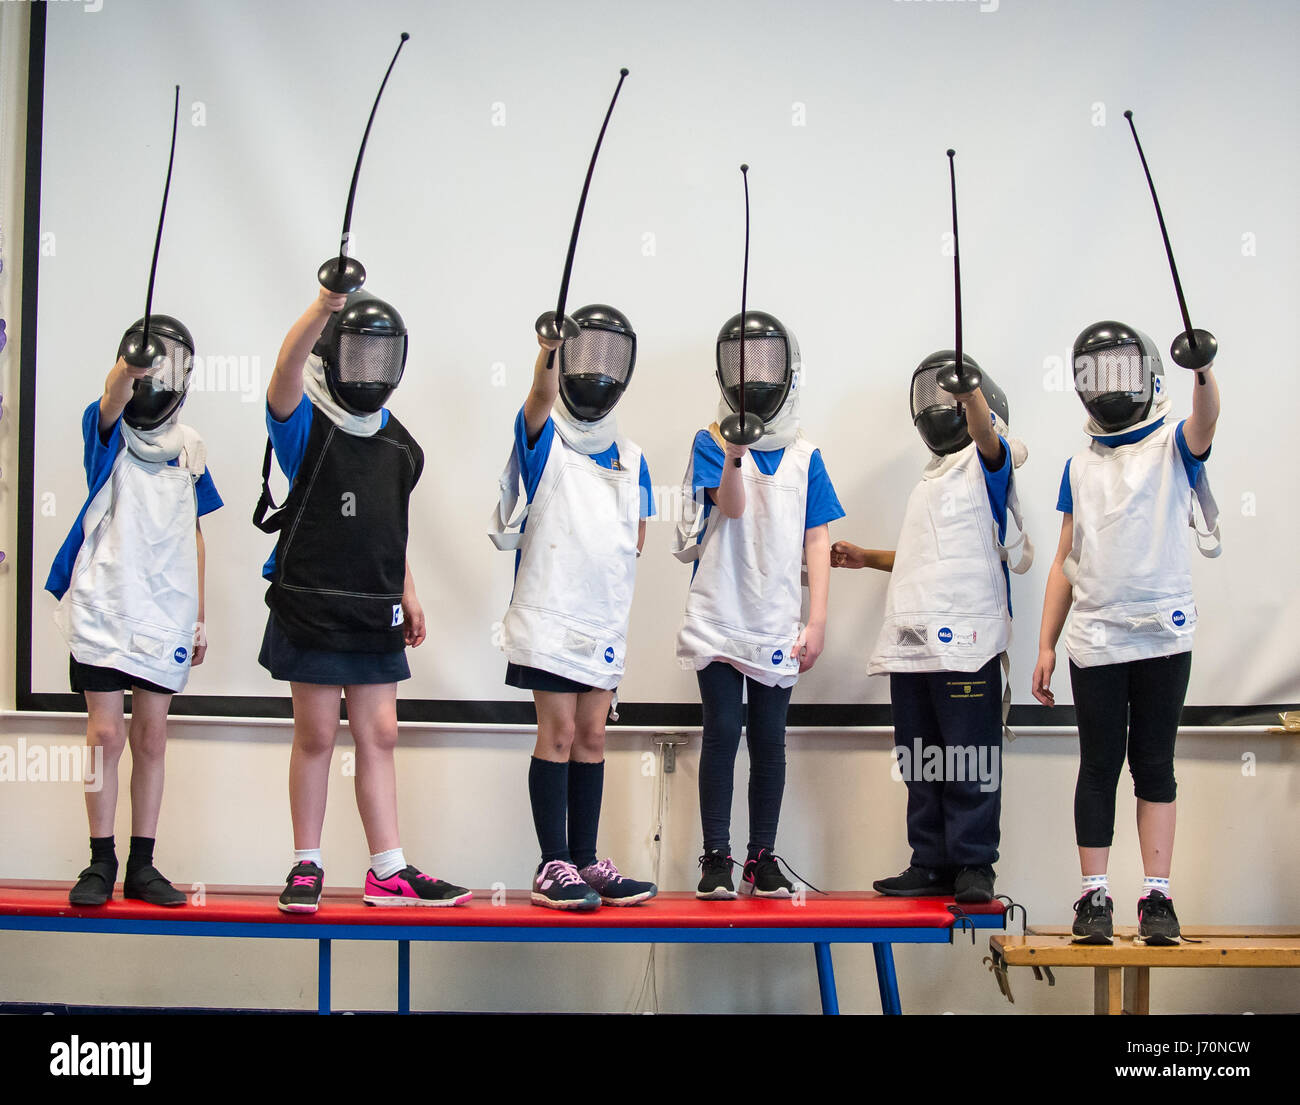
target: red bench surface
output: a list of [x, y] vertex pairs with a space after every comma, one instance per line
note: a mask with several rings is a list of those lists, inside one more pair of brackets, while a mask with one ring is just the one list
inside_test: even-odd
[[[67, 902], [71, 883], [0, 882], [0, 916], [57, 917], [133, 921], [311, 925], [441, 925], [482, 927], [711, 928], [950, 928], [954, 923], [951, 898], [894, 898], [867, 892], [808, 893], [802, 906], [792, 900], [740, 898], [732, 901], [699, 901], [691, 892], [667, 892], [638, 907], [605, 907], [587, 914], [570, 913], [532, 906], [527, 891], [506, 891], [502, 904], [494, 905], [492, 890], [476, 891], [473, 901], [461, 907], [373, 907], [363, 903], [360, 888], [327, 888], [316, 914], [285, 914], [276, 907], [277, 887], [208, 888], [204, 904], [165, 908], [122, 899], [120, 883], [109, 903], [99, 908], [74, 907]], [[963, 905], [966, 914], [1003, 915], [1004, 904], [996, 901], [985, 905]]]

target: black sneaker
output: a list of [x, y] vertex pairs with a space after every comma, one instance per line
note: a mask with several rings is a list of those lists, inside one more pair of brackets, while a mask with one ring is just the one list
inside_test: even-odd
[[1113, 901], [1100, 890], [1082, 896], [1074, 905], [1076, 916], [1072, 927], [1073, 943], [1095, 945], [1113, 945]]
[[291, 870], [286, 881], [286, 887], [278, 899], [278, 907], [281, 911], [291, 913], [314, 913], [318, 909], [323, 887], [323, 869], [313, 862], [304, 861], [296, 864]]
[[990, 865], [980, 865], [960, 868], [954, 881], [954, 897], [957, 902], [970, 903], [986, 903], [992, 901], [994, 894], [994, 871]]
[[144, 865], [134, 868], [128, 863], [123, 885], [123, 897], [129, 899], [141, 900], [151, 905], [166, 907], [177, 907], [185, 904], [187, 899], [184, 893], [174, 888], [170, 882], [151, 864]]
[[92, 863], [79, 874], [77, 882], [69, 894], [69, 903], [78, 906], [102, 906], [111, 898], [113, 886], [117, 876], [117, 864], [104, 861], [92, 861]]
[[1151, 946], [1175, 946], [1181, 942], [1181, 930], [1171, 899], [1159, 890], [1153, 890], [1138, 902], [1138, 934], [1135, 942]]
[[905, 897], [950, 896], [954, 894], [954, 882], [950, 871], [912, 865], [896, 876], [873, 882], [873, 889], [882, 895]]
[[723, 849], [715, 849], [700, 856], [698, 862], [701, 868], [701, 876], [696, 892], [696, 898], [708, 900], [731, 900], [737, 898], [731, 872], [736, 863], [732, 857]]
[[657, 895], [657, 886], [651, 882], [631, 879], [621, 874], [611, 859], [606, 858], [580, 869], [579, 874], [583, 881], [598, 892], [603, 904], [613, 906], [630, 906], [642, 904]]
[[775, 855], [767, 849], [761, 849], [757, 856], [747, 860], [744, 866], [742, 876], [741, 892], [751, 894], [756, 897], [781, 898], [789, 898], [793, 895], [794, 887], [781, 871]]
[[545, 863], [539, 867], [532, 885], [531, 898], [533, 904], [558, 910], [587, 911], [598, 909], [601, 904], [600, 894], [583, 880], [573, 863], [556, 860]]

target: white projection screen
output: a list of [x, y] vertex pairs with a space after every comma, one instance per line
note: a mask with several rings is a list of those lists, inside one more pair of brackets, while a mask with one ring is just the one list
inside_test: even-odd
[[[1282, 4], [878, 0], [846, 2], [403, 2], [152, 2], [52, 3], [36, 23], [31, 161], [27, 290], [22, 537], [30, 540], [17, 662], [20, 708], [75, 709], [45, 573], [86, 496], [79, 416], [99, 394], [123, 329], [142, 312], [167, 152], [173, 84], [181, 84], [181, 129], [154, 306], [189, 323], [201, 359], [184, 417], [203, 434], [225, 508], [205, 520], [209, 654], [175, 708], [185, 713], [286, 714], [287, 691], [256, 664], [266, 612], [260, 568], [273, 543], [250, 525], [265, 440], [264, 392], [283, 334], [314, 296], [316, 267], [335, 249], [356, 148], [380, 77], [403, 29], [411, 33], [373, 127], [356, 203], [353, 244], [373, 291], [396, 304], [412, 331], [406, 375], [390, 405], [426, 449], [426, 471], [413, 499], [410, 558], [430, 629], [399, 692], [405, 717], [470, 724], [527, 718], [528, 696], [505, 686], [496, 635], [511, 592], [512, 559], [489, 544], [486, 525], [536, 352], [532, 320], [554, 302], [582, 176], [620, 65], [630, 69], [591, 189], [568, 303], [611, 302], [629, 315], [639, 335], [635, 379], [618, 412], [624, 432], [644, 448], [661, 507], [639, 564], [623, 699], [625, 724], [689, 721], [699, 706], [693, 675], [678, 668], [672, 651], [690, 571], [669, 555], [675, 497], [694, 435], [715, 413], [714, 335], [739, 305], [743, 238], [742, 161], [749, 162], [753, 215], [749, 305], [774, 312], [798, 334], [807, 371], [802, 414], [848, 513], [831, 536], [889, 549], [926, 456], [908, 413], [909, 376], [923, 356], [953, 343], [947, 146], [957, 148], [966, 348], [1009, 394], [1012, 426], [1031, 452], [1017, 478], [1038, 560], [1014, 585], [1013, 722], [1068, 723], [1069, 710], [1047, 714], [1029, 695], [1044, 584], [1060, 529], [1055, 501], [1065, 459], [1086, 443], [1067, 368], [1072, 339], [1087, 323], [1114, 317], [1144, 329], [1165, 349], [1182, 326], [1150, 197], [1122, 111], [1133, 108], [1163, 203], [1194, 322], [1217, 333], [1223, 414], [1208, 471], [1222, 511], [1223, 557], [1193, 564], [1200, 618], [1186, 719], [1246, 721], [1300, 699], [1295, 327], [1298, 7]], [[826, 654], [796, 688], [792, 724], [855, 725], [887, 720], [888, 682], [864, 675], [888, 582], [880, 573], [834, 571]], [[1194, 378], [1169, 364], [1176, 413], [1189, 412]], [[1069, 703], [1063, 651], [1055, 689]]]

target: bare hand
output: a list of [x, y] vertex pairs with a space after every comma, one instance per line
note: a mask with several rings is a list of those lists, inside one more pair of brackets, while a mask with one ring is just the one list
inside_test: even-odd
[[727, 441], [724, 444], [724, 455], [726, 459], [735, 461], [743, 458], [749, 450], [748, 446]]
[[318, 304], [331, 314], [342, 310], [346, 304], [347, 294], [333, 292], [321, 285], [319, 289], [317, 300]]
[[406, 645], [410, 647], [417, 647], [426, 639], [426, 624], [424, 612], [413, 589], [403, 595], [402, 605], [404, 617], [404, 640]]
[[1032, 693], [1039, 702], [1050, 707], [1055, 705], [1055, 698], [1050, 689], [1050, 682], [1055, 668], [1056, 658], [1054, 650], [1043, 650], [1040, 654], [1033, 676]]
[[795, 654], [799, 661], [799, 669], [801, 673], [809, 670], [813, 667], [823, 651], [825, 642], [825, 629], [823, 625], [816, 623], [811, 623], [802, 628], [795, 645]]
[[836, 542], [832, 545], [830, 559], [832, 567], [860, 569], [866, 567], [866, 549], [849, 542], [841, 540]]
[[134, 366], [128, 363], [123, 357], [119, 357], [114, 369], [120, 371], [128, 377], [134, 380], [142, 379], [149, 375], [151, 371], [150, 366], [138, 367]]
[[548, 352], [553, 352], [559, 348], [563, 342], [563, 337], [548, 338], [538, 334], [537, 338], [539, 346], [544, 350]]

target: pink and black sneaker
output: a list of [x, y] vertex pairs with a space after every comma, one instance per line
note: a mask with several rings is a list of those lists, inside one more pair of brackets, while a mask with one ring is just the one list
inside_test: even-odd
[[323, 888], [323, 869], [313, 862], [305, 861], [296, 864], [291, 870], [286, 881], [286, 888], [279, 897], [278, 907], [281, 911], [291, 913], [313, 913], [317, 911]]
[[657, 887], [654, 883], [627, 878], [620, 873], [612, 860], [607, 858], [579, 869], [579, 875], [584, 882], [598, 893], [603, 904], [613, 906], [631, 906], [643, 903], [657, 894]]
[[472, 892], [466, 889], [426, 875], [413, 866], [409, 865], [387, 878], [379, 880], [372, 868], [367, 874], [363, 899], [366, 904], [384, 907], [422, 906], [435, 907], [462, 905], [472, 899]]

